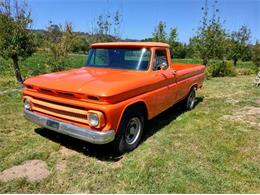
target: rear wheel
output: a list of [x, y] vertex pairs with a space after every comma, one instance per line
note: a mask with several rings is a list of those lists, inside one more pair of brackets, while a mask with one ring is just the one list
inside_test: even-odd
[[188, 110], [192, 110], [194, 108], [196, 99], [196, 88], [194, 87], [193, 86], [189, 93], [186, 99], [185, 100], [185, 109]]
[[134, 107], [129, 109], [124, 113], [124, 114], [120, 123], [119, 129], [118, 130], [117, 135], [114, 141], [114, 147], [117, 152], [122, 153], [131, 151], [137, 147], [141, 139], [143, 131], [144, 125], [144, 113], [140, 110]]

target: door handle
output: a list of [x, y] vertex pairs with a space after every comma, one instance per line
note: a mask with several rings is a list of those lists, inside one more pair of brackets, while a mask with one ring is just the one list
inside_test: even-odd
[[177, 70], [173, 70], [172, 72], [175, 76], [177, 74]]

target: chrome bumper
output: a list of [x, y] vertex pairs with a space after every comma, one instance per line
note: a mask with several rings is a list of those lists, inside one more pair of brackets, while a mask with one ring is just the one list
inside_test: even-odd
[[[85, 141], [96, 144], [105, 144], [110, 142], [114, 140], [115, 135], [114, 130], [109, 130], [104, 132], [96, 131], [90, 129], [84, 128], [70, 124], [59, 121], [42, 116], [34, 113], [28, 110], [24, 110], [24, 114], [25, 118], [39, 125], [60, 133]], [[47, 121], [51, 121], [59, 124], [58, 128], [50, 127], [52, 126], [47, 125]]]

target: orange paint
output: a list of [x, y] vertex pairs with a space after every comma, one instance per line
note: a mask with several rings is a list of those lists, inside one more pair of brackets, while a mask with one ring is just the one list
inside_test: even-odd
[[[186, 97], [192, 87], [196, 86], [197, 89], [201, 88], [204, 80], [204, 73], [205, 67], [201, 65], [181, 64], [171, 64], [169, 45], [164, 43], [142, 42], [125, 42], [121, 43], [99, 43], [91, 45], [95, 48], [114, 47], [130, 47], [151, 48], [151, 57], [148, 71], [142, 71], [119, 69], [84, 67], [61, 72], [47, 74], [30, 78], [24, 82], [25, 87], [23, 91], [24, 97], [30, 97], [34, 105], [35, 102], [41, 105], [41, 109], [32, 107], [32, 111], [57, 120], [93, 129], [100, 131], [113, 130], [117, 131], [122, 116], [127, 107], [136, 103], [141, 102], [146, 106], [148, 120], [154, 117], [184, 98]], [[168, 69], [154, 71], [152, 68], [155, 50], [166, 50], [167, 63], [169, 64]], [[75, 117], [87, 114], [89, 110], [98, 112], [101, 118], [102, 124], [96, 128], [90, 127], [84, 118], [75, 119]], [[69, 116], [63, 116], [67, 111], [76, 114]]]

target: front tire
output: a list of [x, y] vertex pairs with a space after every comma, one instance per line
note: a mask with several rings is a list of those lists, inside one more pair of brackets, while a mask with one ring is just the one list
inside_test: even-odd
[[121, 154], [127, 152], [129, 152], [133, 150], [137, 147], [140, 142], [142, 135], [144, 127], [144, 114], [141, 110], [134, 107], [129, 109], [124, 113], [124, 114], [120, 123], [119, 129], [118, 130], [117, 135], [113, 143], [115, 151]]

